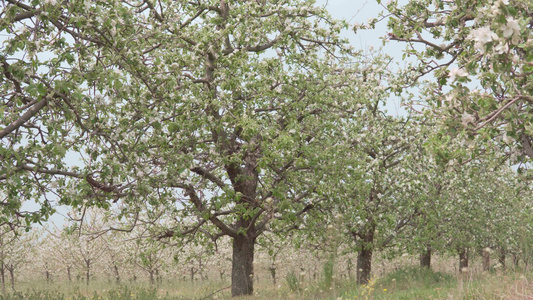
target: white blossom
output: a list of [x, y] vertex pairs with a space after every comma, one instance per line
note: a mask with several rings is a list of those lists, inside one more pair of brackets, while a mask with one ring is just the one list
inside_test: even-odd
[[509, 16], [506, 18], [507, 22], [507, 23], [502, 25], [501, 29], [502, 29], [504, 37], [509, 38], [507, 37], [511, 37], [514, 34], [519, 34], [520, 32], [520, 28], [518, 22], [519, 21], [512, 18], [514, 17]]
[[456, 77], [464, 77], [468, 76], [468, 73], [462, 68], [451, 68], [453, 69], [449, 72], [450, 80], [455, 81]]
[[468, 112], [463, 112], [461, 119], [462, 124], [465, 126], [466, 126], [470, 123], [474, 123], [475, 122], [475, 118], [474, 116], [467, 113]]
[[489, 27], [483, 27], [474, 30], [469, 34], [468, 38], [475, 41], [476, 42], [474, 47], [482, 52], [484, 52], [484, 48], [485, 44], [498, 39], [498, 37], [494, 31], [493, 33]]

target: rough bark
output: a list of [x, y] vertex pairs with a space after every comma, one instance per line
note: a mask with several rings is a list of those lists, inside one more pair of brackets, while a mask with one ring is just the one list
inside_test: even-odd
[[425, 250], [424, 249], [420, 255], [420, 267], [430, 269], [431, 267], [431, 248], [429, 247], [428, 246]]
[[374, 227], [373, 227], [368, 230], [367, 234], [361, 235], [362, 239], [362, 245], [361, 249], [358, 254], [357, 261], [357, 284], [366, 284], [370, 281], [371, 267], [372, 257], [373, 253]]
[[247, 234], [241, 234], [233, 239], [232, 275], [232, 287], [231, 285], [232, 296], [253, 295], [253, 263], [254, 255], [255, 237], [249, 233]]

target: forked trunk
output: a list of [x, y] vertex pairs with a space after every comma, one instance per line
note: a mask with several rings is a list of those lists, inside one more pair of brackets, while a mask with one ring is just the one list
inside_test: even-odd
[[254, 254], [255, 238], [250, 235], [245, 235], [241, 234], [233, 239], [232, 275], [231, 291], [233, 296], [252, 295], [253, 293], [253, 264]]
[[357, 284], [367, 284], [370, 280], [371, 268], [372, 256], [373, 252], [374, 230], [376, 227], [372, 226], [366, 234], [362, 236], [362, 245], [361, 249], [358, 254], [357, 261]]
[[431, 267], [431, 248], [429, 247], [428, 246], [425, 250], [424, 249], [420, 255], [420, 267], [430, 269]]

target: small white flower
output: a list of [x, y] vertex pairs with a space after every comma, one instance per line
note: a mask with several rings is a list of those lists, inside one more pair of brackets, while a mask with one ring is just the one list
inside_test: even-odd
[[499, 54], [507, 53], [509, 50], [508, 44], [506, 43], [498, 43], [494, 48], [495, 52]]
[[464, 112], [461, 118], [461, 121], [464, 126], [466, 126], [470, 123], [472, 123], [472, 125], [475, 121], [475, 117], [471, 115], [466, 112]]
[[491, 8], [491, 14], [494, 16], [498, 15], [500, 12], [500, 3], [496, 2]]
[[507, 143], [508, 144], [512, 144], [510, 143], [514, 142], [514, 139], [511, 137], [506, 134], [508, 133], [504, 133], [503, 138], [502, 136], [503, 141]]
[[476, 42], [474, 46], [477, 49], [482, 52], [484, 52], [484, 48], [485, 44], [494, 41], [498, 40], [498, 36], [493, 32], [491, 30], [489, 27], [484, 27], [473, 30], [469, 35], [468, 38]]
[[455, 81], [456, 77], [465, 77], [469, 74], [462, 68], [451, 68], [453, 69], [449, 72], [449, 76], [451, 81]]
[[507, 23], [502, 26], [501, 28], [503, 32], [504, 37], [506, 37], [506, 38], [510, 37], [514, 34], [519, 34], [520, 32], [520, 28], [518, 22], [519, 21], [512, 18], [514, 17], [509, 16], [506, 18], [507, 22]]

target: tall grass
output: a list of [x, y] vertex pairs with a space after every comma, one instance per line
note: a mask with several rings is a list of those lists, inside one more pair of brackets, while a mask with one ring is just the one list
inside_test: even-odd
[[[288, 274], [284, 283], [275, 286], [268, 280], [256, 282], [254, 296], [245, 298], [249, 300], [260, 299], [329, 299], [333, 300], [362, 299], [407, 299], [520, 299], [532, 299], [533, 291], [533, 274], [522, 271], [492, 272], [469, 274], [459, 274], [438, 272], [425, 268], [410, 266], [394, 269], [381, 277], [375, 277], [366, 285], [360, 286], [347, 276], [343, 279], [333, 277], [329, 289], [324, 283], [324, 278], [320, 278], [315, 281], [307, 281], [293, 272]], [[208, 299], [230, 299], [229, 283], [216, 280], [195, 282], [185, 281], [167, 282], [151, 287], [150, 285], [130, 283], [130, 285], [114, 286], [109, 283], [90, 283], [92, 285], [59, 283], [28, 286], [20, 292], [0, 296], [0, 300], [122, 300], [132, 299], [137, 300], [159, 299], [166, 300], [189, 299], [193, 300]]]

